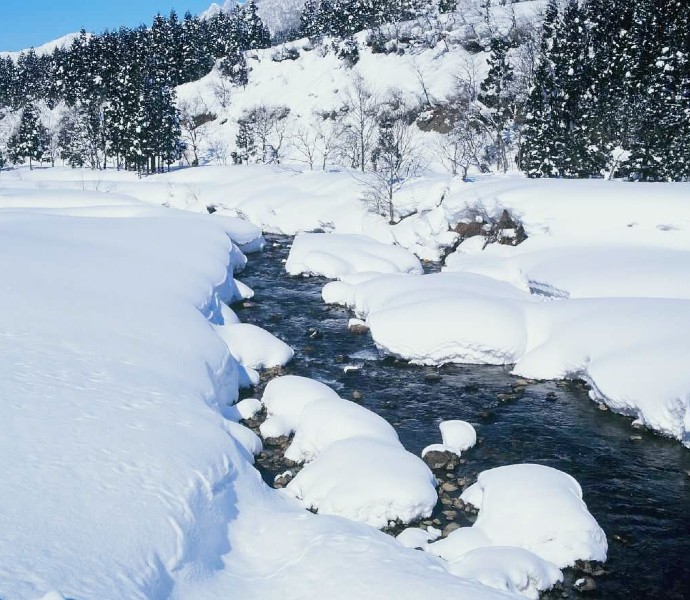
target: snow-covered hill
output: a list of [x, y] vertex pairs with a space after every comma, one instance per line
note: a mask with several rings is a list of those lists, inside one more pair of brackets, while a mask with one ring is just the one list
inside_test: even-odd
[[[40, 56], [50, 54], [57, 48], [64, 48], [69, 47], [72, 43], [80, 34], [78, 33], [70, 33], [55, 39], [47, 42], [33, 48], [36, 54]], [[29, 49], [18, 51], [0, 51], [0, 56], [5, 57], [9, 57], [16, 61], [22, 52], [28, 51]]]
[[[433, 26], [422, 20], [407, 25], [419, 41], [400, 45], [397, 52], [384, 53], [375, 51], [368, 41], [370, 33], [365, 31], [354, 36], [360, 57], [354, 67], [339, 57], [329, 41], [315, 47], [306, 39], [281, 44], [271, 49], [248, 52], [249, 81], [246, 87], [231, 85], [216, 69], [200, 80], [178, 87], [178, 105], [191, 114], [201, 114], [214, 117], [199, 130], [199, 143], [204, 161], [217, 164], [230, 162], [240, 119], [245, 112], [259, 106], [286, 106], [290, 112], [285, 124], [281, 150], [283, 162], [306, 162], [303, 144], [294, 137], [305, 132], [314, 136], [327, 135], [330, 122], [322, 115], [342, 113], [358, 79], [381, 103], [389, 94], [400, 94], [404, 102], [411, 107], [423, 105], [441, 106], [468, 81], [477, 91], [488, 70], [488, 52], [467, 45], [467, 41], [490, 35], [482, 16], [472, 10], [469, 1], [460, 12], [440, 16]], [[506, 6], [495, 6], [492, 10], [492, 28], [503, 33], [515, 27], [532, 28], [540, 21], [544, 0], [534, 0]], [[438, 135], [415, 130], [423, 147], [424, 160], [442, 170], [434, 151]], [[517, 56], [517, 78], [530, 66]], [[272, 1], [266, 3], [266, 10], [283, 5]]]

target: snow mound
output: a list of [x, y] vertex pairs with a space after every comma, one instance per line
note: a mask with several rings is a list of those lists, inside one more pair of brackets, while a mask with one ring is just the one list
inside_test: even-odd
[[254, 369], [262, 369], [285, 365], [291, 360], [294, 354], [292, 348], [265, 330], [252, 324], [241, 323], [216, 326], [219, 335], [226, 343], [232, 355], [241, 365]]
[[605, 561], [607, 553], [606, 536], [588, 510], [582, 499], [582, 491], [576, 480], [567, 474], [552, 468], [533, 464], [520, 464], [500, 467], [480, 473], [478, 481], [463, 492], [462, 500], [478, 508], [480, 513], [472, 529], [479, 529], [494, 546], [508, 546], [526, 549], [561, 568], [572, 565], [577, 559]]
[[236, 407], [241, 418], [241, 419], [245, 420], [253, 418], [257, 414], [261, 411], [262, 405], [260, 401], [254, 398], [247, 398], [242, 400], [236, 404]]
[[520, 306], [500, 298], [479, 297], [471, 295], [458, 296], [413, 302], [369, 314], [368, 321], [372, 337], [378, 348], [390, 354], [406, 358], [415, 363], [433, 365], [455, 362], [500, 365], [514, 363], [523, 354], [527, 341], [524, 314]]
[[476, 444], [477, 438], [475, 429], [471, 424], [461, 420], [448, 420], [440, 423], [440, 429], [442, 437], [442, 444], [433, 444], [425, 448], [422, 452], [422, 458], [428, 451], [445, 451], [453, 453], [459, 456], [465, 451], [471, 448]]
[[341, 516], [379, 528], [387, 526], [389, 522], [398, 520], [404, 523], [429, 516], [437, 502], [436, 481], [430, 470], [419, 458], [386, 441], [362, 437], [353, 437], [331, 443], [314, 461], [306, 465], [290, 483], [286, 489], [310, 508], [316, 509], [321, 513]]
[[538, 600], [540, 592], [549, 589], [564, 578], [558, 567], [533, 553], [519, 548], [493, 547], [476, 549], [466, 554], [458, 560], [449, 564], [448, 568], [450, 572], [461, 577], [465, 577], [477, 580], [488, 586], [523, 596], [532, 600]]
[[311, 402], [304, 407], [292, 442], [286, 451], [285, 457], [296, 462], [312, 461], [330, 445], [338, 441], [354, 437], [375, 439], [392, 446], [398, 450], [402, 450], [397, 434], [392, 426], [384, 419], [375, 413], [351, 401], [340, 399], [336, 402], [322, 401]]
[[340, 400], [338, 394], [330, 387], [313, 379], [292, 375], [287, 375], [273, 379], [267, 384], [262, 397], [262, 403], [266, 407], [269, 418], [260, 426], [263, 437], [276, 437], [290, 434], [296, 430], [305, 407], [315, 400]]
[[312, 233], [302, 234], [295, 237], [285, 268], [290, 275], [318, 275], [333, 279], [362, 272], [399, 273], [421, 274], [423, 270], [419, 261], [412, 253], [399, 246], [384, 244], [366, 236], [350, 234], [329, 234]]
[[417, 527], [412, 527], [404, 529], [400, 534], [396, 536], [397, 541], [406, 547], [416, 549], [426, 550], [430, 542], [437, 540], [442, 534], [441, 530], [430, 527], [425, 530]]

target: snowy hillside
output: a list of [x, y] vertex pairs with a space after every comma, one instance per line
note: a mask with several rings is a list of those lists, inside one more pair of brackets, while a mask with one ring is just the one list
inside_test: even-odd
[[[282, 125], [281, 161], [305, 163], [311, 159], [305, 155], [308, 145], [313, 145], [315, 167], [320, 168], [328, 151], [316, 138], [329, 138], [336, 124], [323, 116], [341, 113], [352, 99], [353, 90], [358, 81], [382, 103], [390, 93], [400, 94], [403, 102], [411, 108], [426, 104], [442, 107], [457, 93], [464, 80], [470, 79], [476, 89], [487, 73], [489, 53], [481, 49], [465, 50], [464, 43], [486, 33], [486, 24], [468, 2], [466, 12], [441, 16], [438, 26], [443, 38], [429, 44], [411, 44], [403, 50], [389, 53], [375, 52], [368, 42], [370, 31], [354, 35], [360, 57], [354, 67], [338, 56], [328, 43], [314, 47], [306, 38], [247, 54], [249, 77], [246, 87], [231, 85], [217, 68], [206, 77], [178, 88], [178, 106], [189, 115], [207, 115], [214, 118], [199, 128], [197, 134], [201, 157], [212, 164], [231, 163], [231, 154], [236, 148], [238, 121], [247, 112], [257, 107], [287, 106], [289, 113]], [[492, 10], [492, 26], [504, 32], [516, 27], [534, 28], [538, 25], [544, 5], [544, 0], [535, 0], [506, 6], [495, 6]], [[437, 145], [439, 136], [432, 125], [430, 133], [414, 128], [424, 162], [440, 171], [444, 170]], [[333, 152], [324, 160], [327, 167], [342, 164], [342, 159]], [[428, 22], [408, 25], [422, 38]], [[432, 39], [439, 32], [427, 31]]]
[[[42, 56], [50, 54], [57, 48], [68, 48], [79, 35], [79, 33], [70, 33], [53, 40], [40, 45], [33, 48], [35, 52], [38, 56]], [[7, 51], [0, 51], [0, 57], [9, 57], [16, 61], [22, 52], [28, 51], [29, 49], [11, 52]]]

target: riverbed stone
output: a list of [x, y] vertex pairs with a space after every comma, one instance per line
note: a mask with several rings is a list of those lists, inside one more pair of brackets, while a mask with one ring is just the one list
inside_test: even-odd
[[432, 450], [426, 453], [423, 458], [424, 462], [433, 470], [437, 470], [444, 469], [453, 470], [459, 465], [459, 457], [453, 452]]
[[596, 582], [590, 577], [584, 577], [577, 580], [573, 585], [574, 589], [580, 593], [587, 593], [594, 592], [597, 588]]
[[447, 492], [454, 492], [458, 490], [458, 486], [453, 483], [449, 481], [445, 482], [441, 485], [441, 487], [442, 491]]
[[362, 323], [355, 323], [350, 325], [349, 325], [348, 329], [351, 334], [360, 335], [366, 334], [369, 330], [369, 327]]

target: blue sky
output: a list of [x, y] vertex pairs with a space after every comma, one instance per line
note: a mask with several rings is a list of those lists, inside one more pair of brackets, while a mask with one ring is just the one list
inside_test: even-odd
[[172, 7], [182, 16], [188, 9], [195, 14], [203, 11], [211, 4], [212, 0], [0, 0], [0, 50], [13, 51], [39, 45], [66, 34], [78, 31], [83, 27], [88, 31], [99, 32], [107, 28], [116, 28], [122, 25], [135, 26], [143, 22], [148, 24], [157, 12], [168, 13]]

